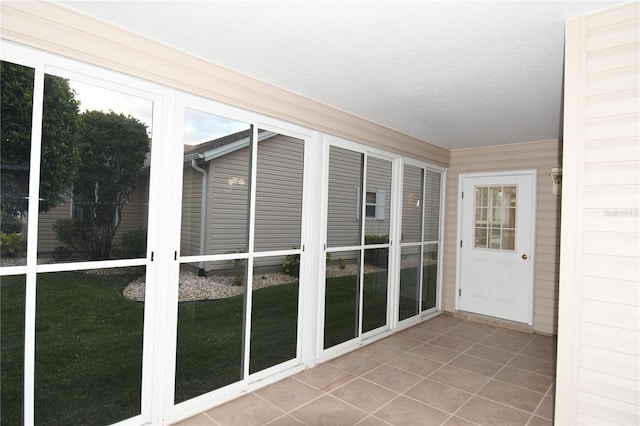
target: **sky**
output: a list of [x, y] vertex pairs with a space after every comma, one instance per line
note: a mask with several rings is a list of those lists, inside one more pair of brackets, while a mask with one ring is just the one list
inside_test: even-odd
[[[107, 112], [111, 111], [133, 117], [147, 125], [147, 131], [151, 137], [152, 129], [153, 101], [108, 89], [74, 81], [69, 81], [70, 85], [76, 93], [75, 99], [80, 101], [80, 112], [95, 110]], [[184, 123], [184, 145], [194, 145], [208, 141], [249, 128], [249, 124], [215, 115], [187, 108], [185, 112]]]

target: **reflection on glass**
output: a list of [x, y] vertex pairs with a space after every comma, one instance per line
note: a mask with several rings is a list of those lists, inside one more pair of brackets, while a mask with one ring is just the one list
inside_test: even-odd
[[242, 379], [244, 302], [246, 285], [246, 259], [236, 259], [227, 261], [207, 262], [207, 276], [197, 277], [194, 271], [200, 268], [200, 264], [183, 264], [180, 276], [177, 337], [175, 391], [175, 403], [179, 403], [238, 381]]
[[422, 310], [424, 311], [436, 307], [437, 300], [438, 268], [438, 245], [425, 245], [423, 249], [423, 277], [422, 300]]
[[324, 349], [326, 349], [349, 340], [357, 336], [359, 332], [359, 268], [360, 258], [359, 251], [346, 251], [327, 254], [326, 271], [324, 332]]
[[25, 275], [19, 276], [4, 276], [0, 278], [0, 416], [3, 424], [23, 424], [23, 393], [24, 349]]
[[409, 165], [405, 165], [403, 173], [403, 194], [402, 217], [402, 242], [415, 242], [420, 241], [422, 233], [422, 212], [424, 205], [422, 199], [423, 189], [423, 169]]
[[0, 97], [1, 101], [0, 122], [0, 229], [2, 236], [2, 253], [0, 266], [21, 266], [26, 264], [26, 228], [25, 224], [28, 211], [32, 113], [34, 69], [3, 61], [0, 64]]
[[258, 134], [257, 179], [255, 217], [255, 251], [285, 250], [300, 247], [301, 231], [302, 201], [304, 155], [304, 141], [280, 134], [260, 130]]
[[439, 240], [440, 230], [440, 202], [441, 196], [440, 192], [442, 175], [440, 173], [426, 170], [426, 176], [424, 222], [424, 241], [435, 241]]
[[360, 232], [361, 228], [360, 221], [362, 176], [364, 157], [361, 153], [337, 147], [330, 146], [329, 171], [328, 205], [327, 228], [327, 247], [348, 246], [353, 246], [361, 244]]
[[420, 246], [415, 247], [403, 247], [401, 254], [400, 292], [399, 305], [399, 321], [413, 316], [419, 314], [420, 288]]
[[144, 273], [144, 268], [116, 268], [118, 269], [38, 274], [37, 280], [35, 379], [35, 424], [59, 425], [82, 424], [110, 424], [139, 414], [141, 401], [143, 321], [144, 302], [137, 301], [144, 292], [138, 288]]
[[[281, 257], [260, 258], [265, 266], [255, 268], [253, 282], [251, 331], [249, 373], [253, 373], [295, 358], [297, 353], [298, 291], [299, 268], [291, 268], [290, 273], [286, 275], [269, 273], [275, 267], [283, 264]], [[299, 260], [299, 254], [289, 256], [291, 261]]]
[[380, 248], [376, 249], [367, 249], [363, 252], [365, 257], [364, 268], [363, 297], [363, 305], [362, 332], [364, 333], [386, 325], [387, 321], [387, 288], [388, 266], [388, 248]]
[[47, 75], [44, 90], [42, 155], [40, 185], [40, 210], [38, 243], [39, 263], [54, 262], [134, 258], [146, 256], [146, 240], [151, 122], [153, 107], [152, 101], [118, 92]]
[[181, 256], [246, 252], [248, 239], [248, 207], [250, 192], [252, 130], [250, 125], [211, 114], [193, 110], [185, 109], [184, 154], [181, 241]]
[[477, 248], [486, 248], [500, 250], [515, 250], [516, 199], [516, 186], [494, 186], [492, 187], [475, 187], [475, 239], [474, 246]]
[[365, 244], [383, 244], [389, 242], [390, 217], [390, 202], [386, 201], [391, 199], [391, 182], [392, 162], [368, 156], [367, 159], [367, 175], [365, 205]]

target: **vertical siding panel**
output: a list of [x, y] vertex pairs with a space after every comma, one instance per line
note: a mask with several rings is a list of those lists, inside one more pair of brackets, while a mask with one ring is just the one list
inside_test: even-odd
[[571, 174], [567, 176], [565, 196], [571, 196], [563, 203], [562, 260], [559, 332], [564, 338], [559, 340], [557, 372], [556, 420], [561, 423], [640, 424], [640, 354], [638, 332], [640, 328], [640, 222], [640, 160], [640, 115], [639, 111], [640, 35], [640, 2], [631, 3], [571, 20], [567, 25], [565, 96], [565, 128], [565, 162]]
[[551, 168], [561, 163], [560, 146], [559, 141], [544, 141], [531, 143], [452, 151], [450, 166], [447, 174], [446, 191], [446, 211], [444, 235], [443, 310], [451, 312], [455, 310], [455, 294], [457, 253], [458, 187], [459, 175], [465, 173], [527, 169], [536, 169], [538, 173], [537, 182], [536, 233], [534, 277], [533, 329], [539, 332], [553, 334], [557, 332], [557, 315], [560, 197], [552, 195], [552, 185], [549, 175]]

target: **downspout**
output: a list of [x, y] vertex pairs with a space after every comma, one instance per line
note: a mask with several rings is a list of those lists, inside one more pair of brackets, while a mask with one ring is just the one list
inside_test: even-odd
[[[192, 159], [191, 164], [192, 169], [202, 174], [202, 181], [201, 188], [202, 192], [201, 197], [201, 210], [200, 233], [200, 255], [205, 255], [206, 218], [207, 204], [207, 187], [208, 175], [206, 170], [197, 166], [197, 159]], [[204, 262], [201, 261], [199, 264], [198, 276], [205, 276]]]

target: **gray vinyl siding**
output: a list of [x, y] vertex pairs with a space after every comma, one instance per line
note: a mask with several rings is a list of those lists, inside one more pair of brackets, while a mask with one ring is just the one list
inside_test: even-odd
[[193, 170], [190, 163], [185, 163], [183, 173], [182, 215], [181, 224], [181, 235], [180, 252], [182, 256], [200, 255], [201, 202], [202, 196], [202, 174]]
[[[390, 224], [391, 188], [392, 166], [392, 162], [387, 160], [380, 159], [368, 156], [367, 161], [367, 177], [366, 192], [374, 192], [381, 196], [380, 191], [384, 191], [384, 212], [383, 219], [379, 218], [366, 218], [365, 223], [365, 235], [389, 236]], [[377, 200], [379, 205], [380, 200]]]
[[453, 312], [455, 308], [455, 300], [458, 204], [459, 200], [458, 185], [459, 174], [464, 173], [526, 169], [538, 169], [537, 181], [536, 234], [534, 278], [533, 327], [535, 331], [551, 334], [557, 334], [558, 281], [560, 197], [552, 195], [552, 187], [549, 175], [551, 168], [561, 163], [560, 146], [559, 141], [543, 141], [475, 149], [455, 150], [451, 152], [451, 166], [447, 173], [444, 242], [442, 307], [444, 311]]
[[304, 141], [280, 134], [258, 143], [256, 203], [255, 236], [254, 251], [263, 251], [286, 250], [300, 246], [301, 235], [302, 201], [304, 154]]
[[424, 203], [422, 199], [423, 187], [423, 169], [415, 166], [405, 165], [403, 172], [402, 228], [402, 242], [421, 242], [422, 210]]
[[121, 221], [114, 240], [118, 242], [121, 240], [123, 234], [129, 231], [140, 229], [147, 229], [148, 217], [149, 179], [148, 173], [140, 176], [135, 190], [131, 198], [123, 208]]
[[328, 247], [353, 246], [360, 244], [360, 222], [358, 218], [358, 202], [361, 182], [363, 154], [334, 146], [330, 146], [328, 194], [327, 243]]

